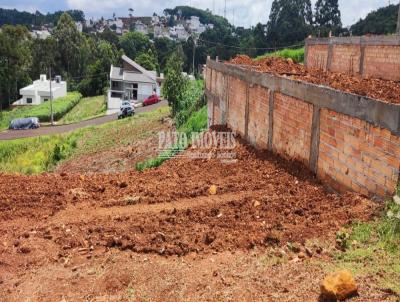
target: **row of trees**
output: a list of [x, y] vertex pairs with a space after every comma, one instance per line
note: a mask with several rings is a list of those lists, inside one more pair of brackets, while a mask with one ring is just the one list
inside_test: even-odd
[[52, 68], [52, 75], [58, 74], [68, 81], [70, 90], [79, 90], [85, 95], [95, 95], [102, 94], [104, 88], [107, 84], [107, 78], [111, 64], [117, 64], [122, 52], [110, 42], [99, 37], [81, 34], [77, 29], [74, 21], [69, 14], [65, 13], [59, 19], [58, 24], [55, 28], [52, 36], [44, 40], [38, 39], [31, 39], [29, 32], [26, 27], [19, 25], [15, 26], [6, 25], [1, 28], [0, 37], [0, 83], [0, 101], [3, 108], [7, 106], [18, 98], [20, 88], [30, 83], [32, 79], [37, 79], [40, 74], [48, 74]]

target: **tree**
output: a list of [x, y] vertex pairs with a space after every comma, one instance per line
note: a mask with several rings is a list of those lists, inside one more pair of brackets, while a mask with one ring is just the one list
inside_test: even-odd
[[379, 9], [368, 14], [365, 19], [361, 19], [355, 24], [350, 29], [354, 35], [377, 34], [381, 35], [384, 34], [392, 34], [396, 32], [396, 25], [397, 15], [400, 8], [399, 5], [390, 5]]
[[[253, 30], [254, 44], [254, 47], [258, 49], [255, 50], [255, 54], [258, 55], [265, 53], [265, 48], [267, 47], [267, 43], [266, 36], [263, 25], [260, 23], [258, 23]], [[264, 50], [262, 49], [263, 47], [264, 49]]]
[[1, 28], [0, 35], [0, 103], [3, 109], [18, 98], [20, 88], [25, 86], [32, 81], [31, 80], [28, 72], [31, 60], [31, 54], [29, 46], [30, 40], [30, 36], [26, 27], [20, 26], [14, 26], [6, 25]]
[[164, 71], [167, 61], [167, 60], [172, 53], [175, 49], [176, 45], [176, 42], [168, 38], [158, 38], [154, 40], [154, 46], [157, 51], [156, 51], [158, 62], [160, 66], [160, 71]]
[[274, 0], [272, 6], [269, 21], [267, 25], [267, 41], [273, 45], [270, 46], [286, 46], [298, 43], [303, 41], [307, 35], [311, 32], [313, 20], [312, 19], [312, 8], [310, 0]]
[[139, 54], [135, 59], [136, 63], [137, 63], [146, 69], [152, 71], [157, 69], [157, 60], [155, 56], [153, 54], [151, 50], [147, 51], [149, 52], [144, 52]]
[[57, 42], [60, 55], [60, 66], [61, 71], [66, 71], [68, 76], [77, 77], [81, 76], [85, 70], [89, 54], [87, 42], [82, 35], [77, 29], [73, 20], [69, 14], [66, 13], [62, 14], [54, 31], [54, 37]]
[[118, 63], [121, 53], [117, 48], [108, 42], [103, 40], [97, 41], [92, 41], [87, 44], [93, 44], [92, 55], [93, 55], [92, 59], [95, 60], [87, 67], [86, 75], [78, 85], [78, 90], [85, 96], [95, 96], [103, 94], [104, 88], [108, 86], [108, 76], [111, 65], [115, 65]]
[[331, 31], [336, 32], [340, 31], [342, 25], [341, 18], [341, 14], [339, 8], [338, 0], [317, 0], [315, 8], [315, 21], [316, 25], [323, 33], [323, 35], [327, 35]]
[[148, 37], [145, 35], [139, 32], [130, 32], [123, 35], [120, 39], [120, 43], [121, 47], [124, 51], [127, 56], [133, 59], [135, 59], [138, 54], [146, 51], [152, 47], [151, 43]]
[[57, 44], [56, 40], [52, 36], [44, 40], [40, 39], [34, 39], [30, 46], [32, 53], [32, 62], [30, 74], [32, 78], [36, 79], [39, 78], [39, 75], [48, 72], [48, 68], [56, 65], [56, 60], [59, 55], [58, 53]]
[[165, 72], [166, 76], [165, 81], [163, 87], [163, 96], [167, 98], [169, 104], [172, 108], [172, 113], [175, 117], [179, 109], [179, 102], [188, 84], [188, 80], [182, 73], [183, 60], [182, 59], [182, 50], [178, 49], [168, 59]]

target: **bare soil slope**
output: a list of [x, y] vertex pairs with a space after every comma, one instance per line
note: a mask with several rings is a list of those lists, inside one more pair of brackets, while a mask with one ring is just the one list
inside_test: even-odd
[[[45, 174], [38, 176], [0, 175], [0, 295], [3, 301], [18, 301], [26, 299], [34, 301], [183, 301], [230, 301], [295, 301], [309, 301], [318, 299], [318, 283], [324, 273], [321, 267], [307, 265], [307, 258], [289, 255], [277, 257], [288, 261], [277, 260], [276, 254], [290, 242], [304, 251], [304, 244], [313, 240], [334, 241], [334, 234], [342, 225], [355, 220], [368, 220], [376, 211], [376, 205], [363, 197], [351, 193], [341, 196], [330, 194], [300, 165], [282, 160], [268, 153], [259, 153], [244, 144], [236, 146], [237, 162], [226, 164], [215, 158], [215, 150], [209, 150], [210, 159], [193, 160], [180, 157], [170, 160], [159, 168], [140, 173], [135, 171], [115, 174]], [[360, 301], [390, 301], [390, 295], [378, 291], [366, 280], [359, 280], [362, 284]], [[320, 245], [311, 246], [314, 259], [329, 257]], [[217, 185], [217, 195], [209, 195], [209, 185]]]

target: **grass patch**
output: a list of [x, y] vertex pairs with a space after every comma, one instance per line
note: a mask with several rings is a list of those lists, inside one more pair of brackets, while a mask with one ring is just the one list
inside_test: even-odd
[[[118, 120], [99, 126], [95, 126], [79, 129], [72, 132], [58, 135], [45, 136], [34, 138], [26, 138], [10, 141], [0, 141], [0, 171], [8, 173], [18, 173], [31, 175], [53, 170], [59, 162], [81, 155], [105, 150], [119, 146], [127, 146], [139, 137], [145, 137], [154, 132], [151, 126], [156, 121], [163, 117], [167, 116], [170, 112], [168, 107], [164, 107], [153, 111], [139, 114], [134, 117], [122, 120]], [[144, 132], [143, 129], [149, 129]]]
[[[207, 107], [205, 106], [200, 109], [200, 110], [193, 113], [185, 123], [178, 128], [178, 132], [184, 132], [188, 139], [188, 144], [190, 143], [191, 136], [192, 132], [199, 132], [204, 131], [207, 127], [208, 116], [207, 113]], [[158, 156], [154, 158], [149, 159], [143, 162], [138, 162], [136, 165], [136, 170], [143, 171], [147, 169], [159, 167], [162, 164], [167, 160], [173, 157], [186, 149], [187, 145], [177, 145], [172, 148], [163, 152]]]
[[106, 111], [106, 103], [105, 96], [101, 95], [103, 96], [98, 96], [94, 97], [84, 98], [71, 110], [63, 117], [61, 119], [59, 122], [65, 124], [74, 123], [86, 120], [104, 115]]
[[[9, 125], [12, 120], [17, 118], [38, 117], [40, 122], [50, 122], [50, 103], [49, 101], [42, 104], [33, 106], [23, 106], [15, 108], [11, 110], [6, 110], [0, 113], [0, 129], [7, 129]], [[69, 92], [66, 97], [59, 98], [53, 101], [53, 111], [54, 119], [58, 120], [61, 118], [77, 105], [82, 98], [82, 95], [78, 92]]]
[[388, 289], [394, 292], [400, 297], [400, 267], [400, 230], [399, 226], [400, 220], [400, 205], [391, 200], [387, 205], [382, 217], [371, 222], [356, 223], [343, 232], [348, 232], [347, 247], [346, 252], [334, 252], [332, 264], [324, 262], [320, 264], [328, 271], [333, 271], [341, 269], [347, 269], [359, 276], [373, 276], [377, 281], [377, 286], [382, 289]]
[[285, 49], [270, 53], [267, 53], [256, 58], [256, 60], [262, 59], [268, 57], [280, 57], [288, 59], [288, 58], [292, 59], [295, 63], [304, 63], [305, 50], [304, 46], [303, 48], [293, 49]]

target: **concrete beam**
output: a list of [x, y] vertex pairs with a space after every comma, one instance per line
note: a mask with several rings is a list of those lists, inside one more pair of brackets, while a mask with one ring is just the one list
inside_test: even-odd
[[400, 36], [396, 35], [392, 35], [390, 36], [373, 36], [369, 37], [365, 36], [359, 37], [360, 36], [344, 37], [320, 38], [310, 38], [306, 39], [305, 43], [307, 49], [307, 46], [316, 45], [354, 45], [379, 46], [400, 46]]
[[328, 87], [290, 79], [284, 77], [271, 74], [252, 71], [241, 66], [228, 64], [219, 63], [209, 60], [206, 65], [211, 68], [242, 80], [247, 83], [259, 85], [268, 89], [276, 91], [312, 104], [321, 108], [325, 108], [353, 117], [366, 121], [376, 126], [387, 129], [396, 135], [400, 135], [400, 104], [392, 104], [354, 94], [344, 92]]

